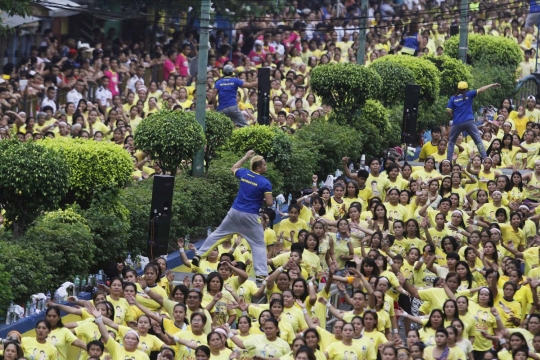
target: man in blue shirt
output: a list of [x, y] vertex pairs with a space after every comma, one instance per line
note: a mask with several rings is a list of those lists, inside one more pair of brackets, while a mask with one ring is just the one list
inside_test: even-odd
[[[273, 205], [272, 188], [270, 181], [262, 175], [267, 172], [267, 165], [265, 159], [261, 156], [255, 156], [254, 150], [249, 150], [244, 157], [234, 164], [231, 170], [240, 181], [239, 190], [236, 198], [226, 217], [219, 226], [205, 241], [197, 251], [195, 256], [191, 261], [191, 265], [198, 266], [202, 255], [212, 248], [216, 247], [219, 240], [230, 239], [235, 234], [239, 234], [246, 239], [251, 248], [257, 281], [263, 281], [268, 274], [267, 267], [267, 261], [266, 246], [264, 238], [264, 230], [260, 220], [259, 211], [263, 204], [269, 206]], [[251, 159], [250, 164], [250, 170], [241, 167], [247, 159]]]
[[495, 83], [483, 87], [476, 90], [472, 90], [468, 91], [468, 84], [463, 81], [459, 82], [457, 87], [458, 89], [456, 94], [450, 98], [447, 107], [447, 112], [453, 121], [450, 132], [449, 139], [447, 146], [447, 159], [452, 161], [455, 144], [460, 134], [465, 131], [472, 137], [481, 155], [483, 160], [486, 156], [486, 150], [484, 146], [480, 135], [478, 129], [475, 124], [472, 106], [473, 100], [478, 94], [487, 90], [493, 87], [500, 87], [500, 85]]
[[234, 69], [232, 65], [228, 64], [223, 67], [223, 71], [224, 77], [215, 82], [215, 88], [218, 93], [218, 105], [217, 110], [230, 118], [236, 126], [241, 127], [246, 126], [247, 122], [238, 107], [237, 100], [236, 100], [238, 88], [252, 88], [258, 86], [257, 82], [248, 83], [235, 77], [233, 77]]

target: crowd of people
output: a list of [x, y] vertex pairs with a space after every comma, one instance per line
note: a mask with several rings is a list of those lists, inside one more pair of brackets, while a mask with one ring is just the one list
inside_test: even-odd
[[[325, 360], [400, 359], [475, 360], [540, 358], [540, 303], [538, 299], [540, 247], [537, 225], [540, 215], [540, 113], [533, 95], [517, 104], [505, 98], [480, 127], [482, 145], [460, 135], [448, 154], [449, 128], [432, 128], [432, 139], [421, 148], [419, 168], [390, 159], [370, 159], [367, 168], [351, 173], [348, 158], [343, 159], [344, 176], [336, 178], [332, 187], [317, 188], [318, 177], [313, 177], [313, 190], [290, 204], [281, 222], [272, 227], [271, 215], [241, 203], [227, 223], [228, 233], [213, 245], [198, 250], [196, 258], [188, 259], [182, 238], [178, 242], [183, 263], [195, 274], [177, 286], [164, 258], [144, 267], [144, 277], [120, 263], [117, 273], [87, 301], [71, 298], [72, 305], [49, 303], [43, 320], [36, 323], [36, 335], [29, 337], [11, 331], [3, 346], [4, 359], [66, 360], [76, 346], [82, 359], [142, 360], [147, 359], [217, 360], [242, 359]], [[196, 33], [171, 29], [152, 46], [126, 37], [105, 36], [99, 29], [87, 46], [68, 36], [60, 39], [48, 29], [39, 45], [16, 65], [6, 63], [0, 83], [0, 140], [16, 137], [23, 141], [65, 137], [114, 142], [133, 155], [135, 181], [162, 172], [145, 153], [133, 147], [133, 135], [141, 121], [164, 108], [194, 112], [198, 53]], [[205, 107], [211, 111], [221, 106], [216, 83], [225, 75], [240, 79], [235, 103], [248, 126], [256, 123], [258, 98], [255, 84], [259, 67], [271, 67], [270, 123], [289, 133], [333, 111], [310, 88], [310, 71], [318, 64], [356, 62], [361, 18], [359, 0], [324, 1], [292, 0], [280, 13], [238, 23], [231, 33], [218, 29], [212, 32]], [[365, 64], [388, 54], [415, 56], [444, 54], [444, 44], [460, 16], [459, 0], [369, 0]], [[470, 1], [470, 32], [514, 39], [525, 52], [519, 75], [526, 76], [535, 70], [532, 62], [537, 25], [530, 21], [528, 2], [504, 0]], [[272, 187], [259, 177], [265, 167], [260, 158], [250, 172], [233, 170], [242, 183], [263, 184], [270, 193]], [[236, 222], [248, 220], [252, 237], [243, 236]], [[63, 324], [60, 311], [80, 316], [80, 321]], [[26, 100], [39, 97], [38, 106], [22, 112]], [[157, 65], [163, 73], [149, 80], [148, 70]], [[266, 252], [250, 247], [263, 242], [257, 235], [263, 236]], [[331, 300], [333, 290], [340, 300], [338, 309]]]

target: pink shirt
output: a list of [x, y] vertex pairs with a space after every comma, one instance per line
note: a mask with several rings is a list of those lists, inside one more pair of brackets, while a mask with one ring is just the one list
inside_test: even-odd
[[119, 77], [118, 73], [112, 71], [112, 70], [108, 70], [104, 72], [104, 75], [108, 77], [110, 81], [109, 82], [109, 90], [111, 91], [112, 95], [113, 96], [118, 95], [120, 94], [118, 85], [119, 83]]
[[175, 71], [175, 66], [172, 61], [171, 61], [168, 59], [164, 61], [163, 67], [164, 79], [167, 80], [169, 79], [171, 73]]
[[184, 54], [180, 53], [177, 57], [175, 63], [176, 68], [178, 73], [182, 76], [188, 76], [189, 74], [189, 62], [187, 58]]

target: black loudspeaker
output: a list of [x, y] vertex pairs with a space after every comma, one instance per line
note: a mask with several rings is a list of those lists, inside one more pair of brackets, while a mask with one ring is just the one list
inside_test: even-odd
[[270, 78], [270, 68], [259, 68], [258, 71], [258, 104], [257, 106], [258, 116], [257, 120], [260, 125], [270, 125], [270, 91], [271, 87]]
[[458, 35], [459, 33], [459, 25], [455, 24], [450, 26], [450, 36]]
[[408, 144], [417, 145], [417, 130], [418, 109], [420, 97], [420, 92], [421, 86], [412, 84], [407, 84], [404, 105], [403, 120], [402, 129], [401, 144]]
[[149, 233], [148, 254], [152, 259], [156, 256], [167, 254], [169, 233], [170, 231], [171, 217], [174, 183], [174, 176], [164, 175], [156, 175], [154, 178], [151, 207]]

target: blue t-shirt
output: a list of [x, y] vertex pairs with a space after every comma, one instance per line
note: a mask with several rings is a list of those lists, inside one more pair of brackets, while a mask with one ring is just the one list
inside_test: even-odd
[[453, 123], [456, 124], [462, 123], [467, 121], [474, 120], [474, 116], [472, 107], [472, 103], [474, 98], [477, 94], [477, 90], [472, 90], [462, 94], [451, 97], [448, 103], [447, 108], [453, 110], [454, 117], [453, 119]]
[[232, 106], [237, 106], [236, 96], [238, 88], [244, 84], [244, 81], [237, 78], [229, 77], [225, 77], [218, 80], [215, 84], [215, 88], [218, 92], [218, 111]]
[[540, 1], [538, 0], [530, 0], [529, 2], [530, 6], [529, 13], [536, 13], [540, 12]]
[[239, 211], [255, 214], [259, 214], [259, 210], [264, 200], [265, 194], [272, 192], [272, 187], [270, 181], [263, 176], [254, 172], [244, 168], [236, 169], [235, 176], [240, 179], [239, 190], [237, 196], [233, 203], [232, 208]]

